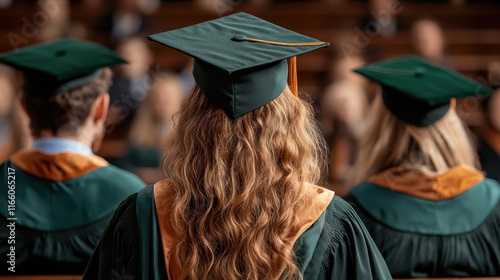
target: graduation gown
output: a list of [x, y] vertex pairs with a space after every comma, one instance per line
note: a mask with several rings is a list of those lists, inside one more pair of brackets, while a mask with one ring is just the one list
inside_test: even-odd
[[484, 139], [481, 139], [478, 146], [478, 150], [477, 150], [481, 166], [487, 177], [495, 180], [500, 181], [500, 156], [496, 150]]
[[500, 276], [500, 185], [496, 181], [484, 178], [482, 174], [471, 167], [460, 164], [442, 175], [432, 176], [408, 169], [390, 169], [375, 176], [353, 188], [346, 199], [354, 204], [357, 211], [384, 257], [393, 277], [397, 278], [416, 277], [445, 277]]
[[154, 147], [139, 147], [135, 145], [130, 145], [128, 152], [122, 157], [118, 158], [111, 159], [110, 163], [118, 167], [132, 172], [139, 168], [152, 168], [156, 169], [160, 166], [161, 152], [160, 150]]
[[[114, 212], [121, 201], [145, 186], [143, 182], [134, 175], [110, 165], [104, 160], [96, 156], [68, 152], [55, 154], [47, 154], [33, 150], [28, 150], [16, 154], [9, 160], [0, 165], [0, 193], [0, 252], [1, 274], [82, 274], [91, 255]], [[11, 259], [10, 252], [15, 252], [15, 273], [7, 270], [11, 265], [7, 263]], [[8, 228], [12, 223], [14, 227]]]
[[[323, 211], [297, 239], [294, 248], [299, 267], [306, 280], [333, 279], [367, 280], [372, 279], [392, 279], [388, 270], [377, 248], [351, 206], [338, 196], [335, 196], [326, 203]], [[169, 279], [165, 251], [165, 232], [158, 218], [155, 202], [155, 189], [158, 183], [154, 186], [145, 188], [137, 194], [130, 197], [121, 204], [93, 255], [84, 275], [83, 280], [106, 280], [118, 277], [123, 277], [118, 279], [152, 280]]]

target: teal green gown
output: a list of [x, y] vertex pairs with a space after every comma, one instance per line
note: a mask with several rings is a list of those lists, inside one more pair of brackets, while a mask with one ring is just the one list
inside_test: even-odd
[[108, 159], [110, 163], [118, 167], [128, 171], [133, 172], [138, 168], [158, 168], [160, 165], [160, 161], [162, 152], [158, 149], [154, 147], [141, 147], [131, 144], [127, 153], [123, 157]]
[[[336, 279], [362, 280], [379, 279], [392, 279], [385, 263], [365, 228], [350, 205], [335, 195], [328, 207], [311, 227], [301, 235], [295, 244], [295, 251], [299, 267], [305, 280]], [[121, 204], [110, 223], [91, 259], [83, 277], [84, 280], [132, 279], [137, 280], [154, 280], [167, 279], [165, 263], [162, 249], [160, 232], [156, 214], [153, 191], [153, 187], [147, 187], [137, 194], [130, 197]]]
[[[31, 274], [82, 274], [93, 252], [118, 205], [127, 197], [143, 188], [145, 184], [134, 175], [110, 165], [103, 160], [94, 156], [70, 154], [49, 155], [29, 152], [17, 164], [10, 160], [0, 165], [0, 261], [1, 265], [0, 274], [18, 275]], [[12, 250], [15, 255], [13, 264], [6, 263], [11, 260]], [[15, 228], [6, 228], [14, 222]], [[9, 271], [11, 264], [16, 266]]]
[[378, 247], [386, 262], [394, 278], [471, 277], [500, 276], [500, 184], [490, 179], [483, 179], [461, 193], [445, 199], [428, 199], [392, 190], [385, 186], [366, 181], [353, 188], [346, 200], [352, 203]]
[[496, 150], [488, 143], [486, 139], [480, 139], [479, 142], [477, 151], [479, 156], [480, 164], [487, 177], [495, 180], [500, 182], [500, 156]]

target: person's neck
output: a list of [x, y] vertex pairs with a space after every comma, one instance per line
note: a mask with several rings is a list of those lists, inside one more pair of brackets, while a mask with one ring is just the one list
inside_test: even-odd
[[483, 131], [483, 136], [487, 143], [499, 154], [500, 154], [500, 132], [489, 125], [486, 125]]
[[58, 132], [54, 134], [48, 131], [42, 131], [39, 136], [34, 140], [36, 140], [44, 138], [55, 138], [71, 140], [79, 142], [87, 146], [91, 147], [92, 145], [93, 139], [92, 139], [84, 133], [77, 133], [79, 134], [63, 132]]

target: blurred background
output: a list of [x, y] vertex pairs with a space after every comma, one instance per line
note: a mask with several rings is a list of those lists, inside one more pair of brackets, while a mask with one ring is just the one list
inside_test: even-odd
[[[493, 87], [500, 85], [500, 0], [365, 0], [246, 0], [86, 0], [76, 1], [52, 0], [28, 1], [0, 0], [0, 53], [41, 42], [69, 36], [97, 42], [114, 49], [131, 63], [115, 69], [114, 81], [110, 89], [111, 107], [104, 143], [98, 153], [113, 164], [136, 173], [148, 183], [156, 182], [161, 176], [158, 170], [161, 154], [168, 145], [172, 124], [172, 116], [178, 111], [182, 99], [188, 94], [194, 83], [191, 73], [192, 62], [189, 57], [175, 51], [147, 41], [146, 35], [182, 27], [241, 11], [247, 12], [287, 28], [331, 43], [331, 47], [298, 58], [299, 88], [314, 98], [318, 111], [317, 117], [331, 150], [329, 169], [324, 171], [330, 187], [342, 195], [345, 191], [344, 181], [356, 156], [358, 142], [364, 130], [364, 121], [369, 111], [370, 103], [377, 91], [376, 87], [350, 71], [354, 68], [375, 61], [412, 53], [418, 54], [430, 61], [454, 69], [471, 78]], [[30, 146], [29, 121], [20, 108], [18, 100], [20, 93], [20, 74], [6, 67], [0, 67], [0, 161], [6, 160], [14, 151]], [[458, 102], [457, 107], [460, 115], [478, 138], [500, 139], [500, 122], [498, 98], [491, 98], [486, 102], [479, 97]], [[492, 146], [497, 146], [500, 155], [500, 144], [497, 140]]]

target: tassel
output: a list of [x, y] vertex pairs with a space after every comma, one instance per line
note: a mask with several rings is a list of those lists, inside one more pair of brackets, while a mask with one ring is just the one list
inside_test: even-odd
[[295, 96], [298, 96], [298, 85], [297, 74], [297, 70], [296, 55], [292, 57], [288, 58], [288, 83], [290, 88], [292, 92]]
[[458, 101], [454, 98], [453, 97], [450, 101], [450, 107], [455, 110], [456, 110], [457, 102]]

